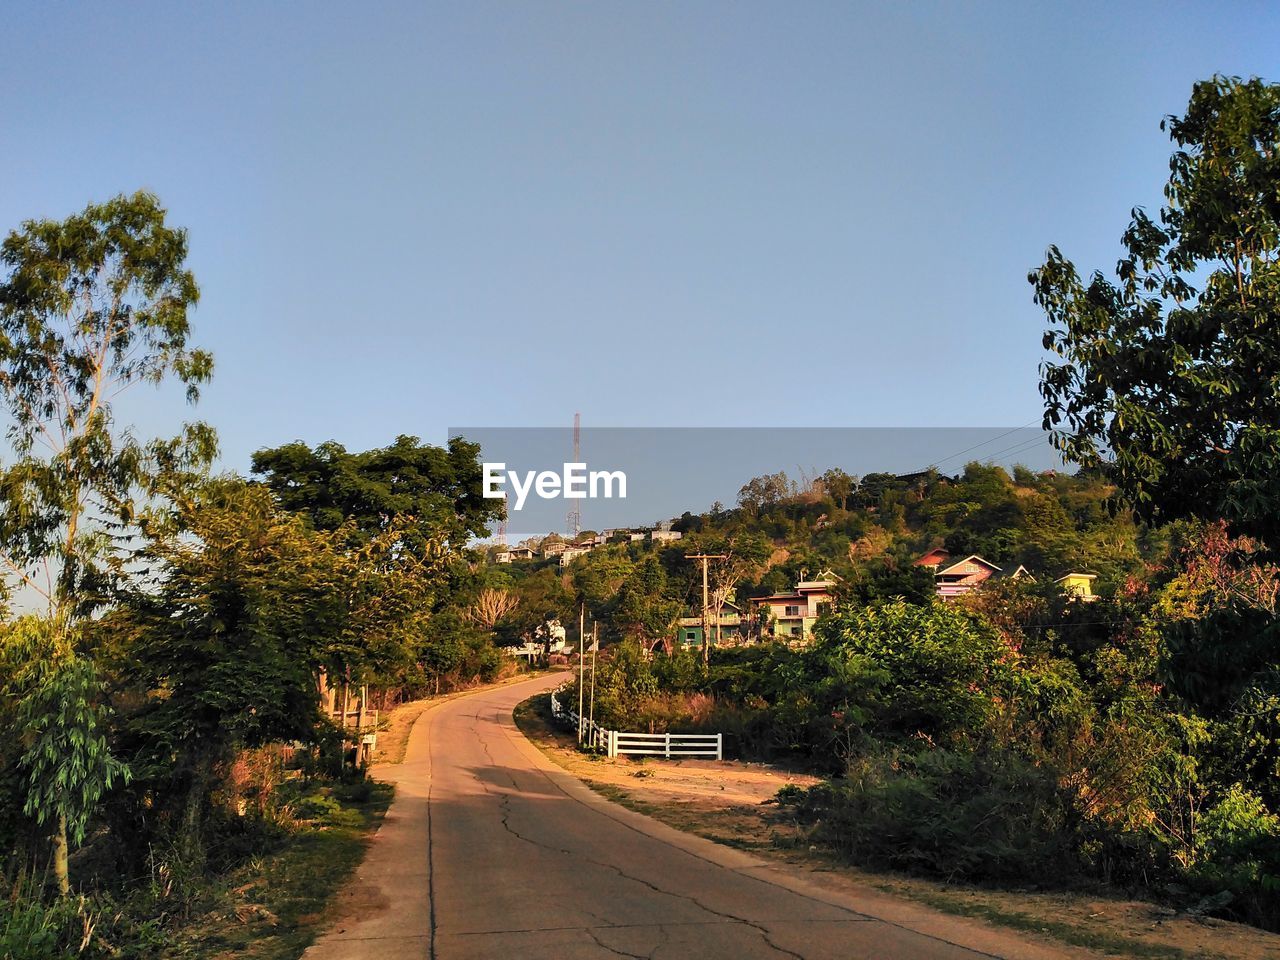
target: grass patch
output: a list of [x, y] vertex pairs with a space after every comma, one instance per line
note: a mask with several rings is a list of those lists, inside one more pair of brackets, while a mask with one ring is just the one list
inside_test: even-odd
[[315, 805], [318, 815], [314, 822], [300, 824], [277, 851], [256, 857], [211, 884], [204, 913], [168, 933], [166, 947], [146, 955], [171, 960], [295, 960], [314, 939], [322, 923], [326, 905], [360, 863], [369, 837], [381, 821], [394, 791], [389, 784], [372, 782], [322, 788], [314, 795], [323, 801]]

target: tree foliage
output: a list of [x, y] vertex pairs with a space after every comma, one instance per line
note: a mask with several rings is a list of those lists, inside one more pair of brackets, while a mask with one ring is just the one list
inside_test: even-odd
[[388, 447], [353, 453], [333, 441], [311, 448], [299, 442], [259, 451], [253, 455], [252, 470], [278, 498], [282, 507], [306, 514], [318, 530], [335, 530], [350, 522], [359, 536], [368, 539], [383, 533], [394, 518], [401, 518], [404, 549], [421, 554], [428, 538], [438, 539], [457, 550], [465, 547], [470, 539], [489, 535], [488, 524], [503, 517], [503, 501], [483, 498], [478, 445], [455, 437], [443, 448], [421, 443], [415, 437], [401, 436]]
[[1105, 471], [1140, 516], [1154, 521], [1190, 517], [1222, 520], [1275, 546], [1280, 539], [1280, 328], [1275, 322], [1280, 303], [1280, 86], [1217, 76], [1195, 85], [1185, 115], [1164, 120], [1175, 146], [1163, 205], [1154, 216], [1136, 208], [1123, 238], [1125, 253], [1112, 280], [1095, 271], [1086, 282], [1055, 246], [1029, 278], [1050, 322], [1043, 344], [1058, 358], [1042, 367], [1045, 422], [1068, 460]]
[[[102, 564], [111, 559], [118, 534], [128, 531], [145, 511], [149, 497], [172, 485], [183, 471], [202, 468], [214, 455], [214, 433], [202, 424], [187, 425], [179, 438], [143, 442], [113, 423], [112, 401], [137, 383], [160, 384], [171, 376], [184, 386], [192, 402], [213, 368], [209, 354], [190, 345], [189, 312], [199, 298], [195, 280], [185, 265], [187, 242], [185, 231], [167, 226], [163, 209], [152, 195], [140, 193], [93, 205], [63, 221], [29, 221], [0, 245], [0, 262], [8, 271], [0, 285], [0, 394], [10, 412], [9, 438], [17, 458], [0, 473], [0, 549], [10, 574], [46, 597], [59, 616], [66, 616], [102, 600]], [[36, 567], [53, 572], [49, 581], [36, 576]]]

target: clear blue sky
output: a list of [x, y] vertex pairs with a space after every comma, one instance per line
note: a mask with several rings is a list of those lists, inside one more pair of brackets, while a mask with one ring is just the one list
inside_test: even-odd
[[[226, 465], [244, 469], [252, 449], [297, 438], [367, 448], [408, 432], [439, 443], [451, 424], [540, 425], [568, 423], [576, 409], [593, 425], [1018, 425], [1037, 417], [1041, 325], [1024, 277], [1052, 241], [1083, 265], [1112, 266], [1130, 206], [1157, 203], [1170, 147], [1157, 122], [1184, 106], [1193, 80], [1218, 72], [1278, 77], [1280, 10], [1271, 4], [805, 3], [301, 3], [7, 4], [0, 42], [0, 226], [33, 216], [62, 216], [95, 199], [147, 187], [191, 233], [191, 262], [202, 287], [196, 338], [216, 352], [217, 374], [197, 412], [220, 429]], [[147, 426], [172, 418], [133, 400], [128, 413]]]

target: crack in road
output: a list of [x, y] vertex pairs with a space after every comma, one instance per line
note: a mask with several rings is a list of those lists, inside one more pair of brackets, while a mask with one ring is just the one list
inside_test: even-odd
[[[479, 773], [473, 772], [475, 779], [485, 793], [497, 799], [500, 812], [500, 821], [505, 830], [515, 838], [544, 850], [575, 858], [589, 864], [612, 871], [621, 878], [641, 885], [655, 893], [690, 903], [699, 909], [722, 920], [739, 923], [756, 931], [767, 946], [778, 954], [800, 960], [805, 960], [803, 955], [775, 943], [768, 928], [759, 922], [711, 907], [691, 894], [678, 893], [665, 889], [646, 879], [630, 874], [614, 863], [598, 860], [566, 848], [551, 846], [519, 833], [510, 823], [512, 794], [507, 792], [496, 793]], [[472, 729], [491, 765], [497, 767], [488, 743], [481, 734], [478, 723], [480, 718], [478, 711], [472, 718], [478, 722]], [[519, 789], [514, 779], [508, 775], [512, 782], [512, 790]], [[639, 960], [649, 960], [647, 955]], [[636, 956], [640, 955], [620, 954], [626, 956]]]
[[625, 957], [632, 958], [632, 960], [651, 960], [652, 954], [640, 954], [627, 952], [613, 947], [603, 941], [595, 932], [591, 927], [584, 927], [583, 930], [597, 945], [615, 955]]

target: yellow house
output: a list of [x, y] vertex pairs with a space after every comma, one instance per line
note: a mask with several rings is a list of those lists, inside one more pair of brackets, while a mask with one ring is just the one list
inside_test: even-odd
[[1078, 599], [1088, 602], [1098, 599], [1092, 592], [1092, 581], [1096, 580], [1096, 575], [1083, 573], [1070, 573], [1054, 581], [1061, 586], [1064, 592], [1072, 594]]

